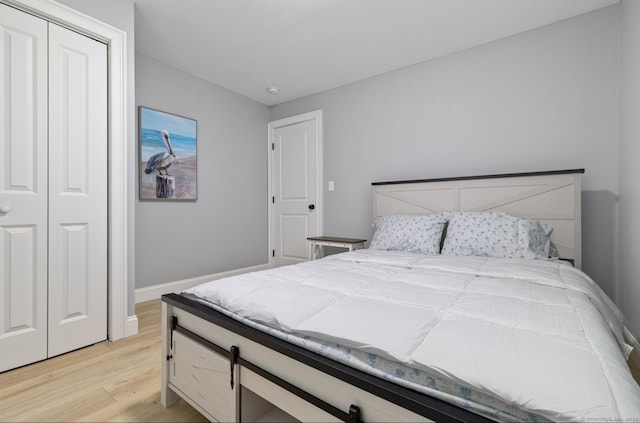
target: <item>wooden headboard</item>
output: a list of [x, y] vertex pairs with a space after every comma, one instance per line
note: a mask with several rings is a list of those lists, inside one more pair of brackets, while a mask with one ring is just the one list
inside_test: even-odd
[[374, 182], [374, 217], [396, 214], [432, 214], [447, 211], [502, 211], [517, 217], [540, 220], [552, 226], [551, 240], [561, 258], [572, 260], [575, 267], [581, 268], [581, 179], [584, 169], [490, 175], [404, 181]]

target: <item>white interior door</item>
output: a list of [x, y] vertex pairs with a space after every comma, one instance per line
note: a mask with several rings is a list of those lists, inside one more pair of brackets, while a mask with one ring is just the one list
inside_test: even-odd
[[297, 263], [308, 259], [307, 237], [317, 235], [320, 228], [320, 210], [318, 202], [319, 195], [318, 142], [317, 136], [319, 123], [317, 117], [288, 124], [274, 126], [272, 130], [272, 199], [273, 207], [271, 227], [272, 237], [272, 264], [278, 266]]
[[47, 98], [47, 22], [4, 5], [0, 5], [0, 372], [9, 369], [46, 358], [47, 350]]
[[54, 24], [49, 24], [49, 167], [49, 335], [48, 350], [50, 357], [106, 339], [107, 335], [107, 163], [107, 52], [106, 45]]

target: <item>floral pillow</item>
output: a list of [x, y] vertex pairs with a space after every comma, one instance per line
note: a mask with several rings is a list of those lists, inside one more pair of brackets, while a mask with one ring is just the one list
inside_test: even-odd
[[369, 248], [373, 249], [401, 251], [419, 253], [431, 255], [440, 253], [440, 245], [443, 229], [447, 221], [446, 216], [441, 214], [435, 215], [393, 215], [378, 217], [372, 226], [374, 230], [374, 234], [371, 242]]
[[451, 212], [446, 236], [441, 254], [448, 255], [475, 256], [506, 258], [520, 258], [545, 259], [549, 257], [551, 227], [539, 221], [528, 219], [520, 219], [502, 212]]

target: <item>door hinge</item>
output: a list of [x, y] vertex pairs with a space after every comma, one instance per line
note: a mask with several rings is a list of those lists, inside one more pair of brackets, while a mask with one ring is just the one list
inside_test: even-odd
[[275, 250], [272, 250], [272, 257], [275, 257]]
[[272, 150], [275, 150], [275, 143], [272, 143]]
[[275, 196], [272, 196], [272, 203], [275, 204]]

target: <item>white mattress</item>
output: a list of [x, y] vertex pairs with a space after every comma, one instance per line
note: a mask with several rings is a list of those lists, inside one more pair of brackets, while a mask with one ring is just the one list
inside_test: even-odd
[[[498, 419], [609, 421], [640, 419], [640, 389], [629, 372], [624, 356], [623, 321], [620, 311], [588, 276], [567, 264], [531, 260], [438, 256], [371, 250], [358, 250], [315, 261], [213, 281], [186, 291], [240, 319], [299, 340], [328, 355], [344, 355], [344, 362], [353, 362], [352, 354], [375, 368], [398, 362], [395, 371], [423, 386], [423, 390], [467, 408]], [[324, 351], [328, 345], [339, 349], [339, 354]], [[385, 362], [375, 366], [378, 356]]]

